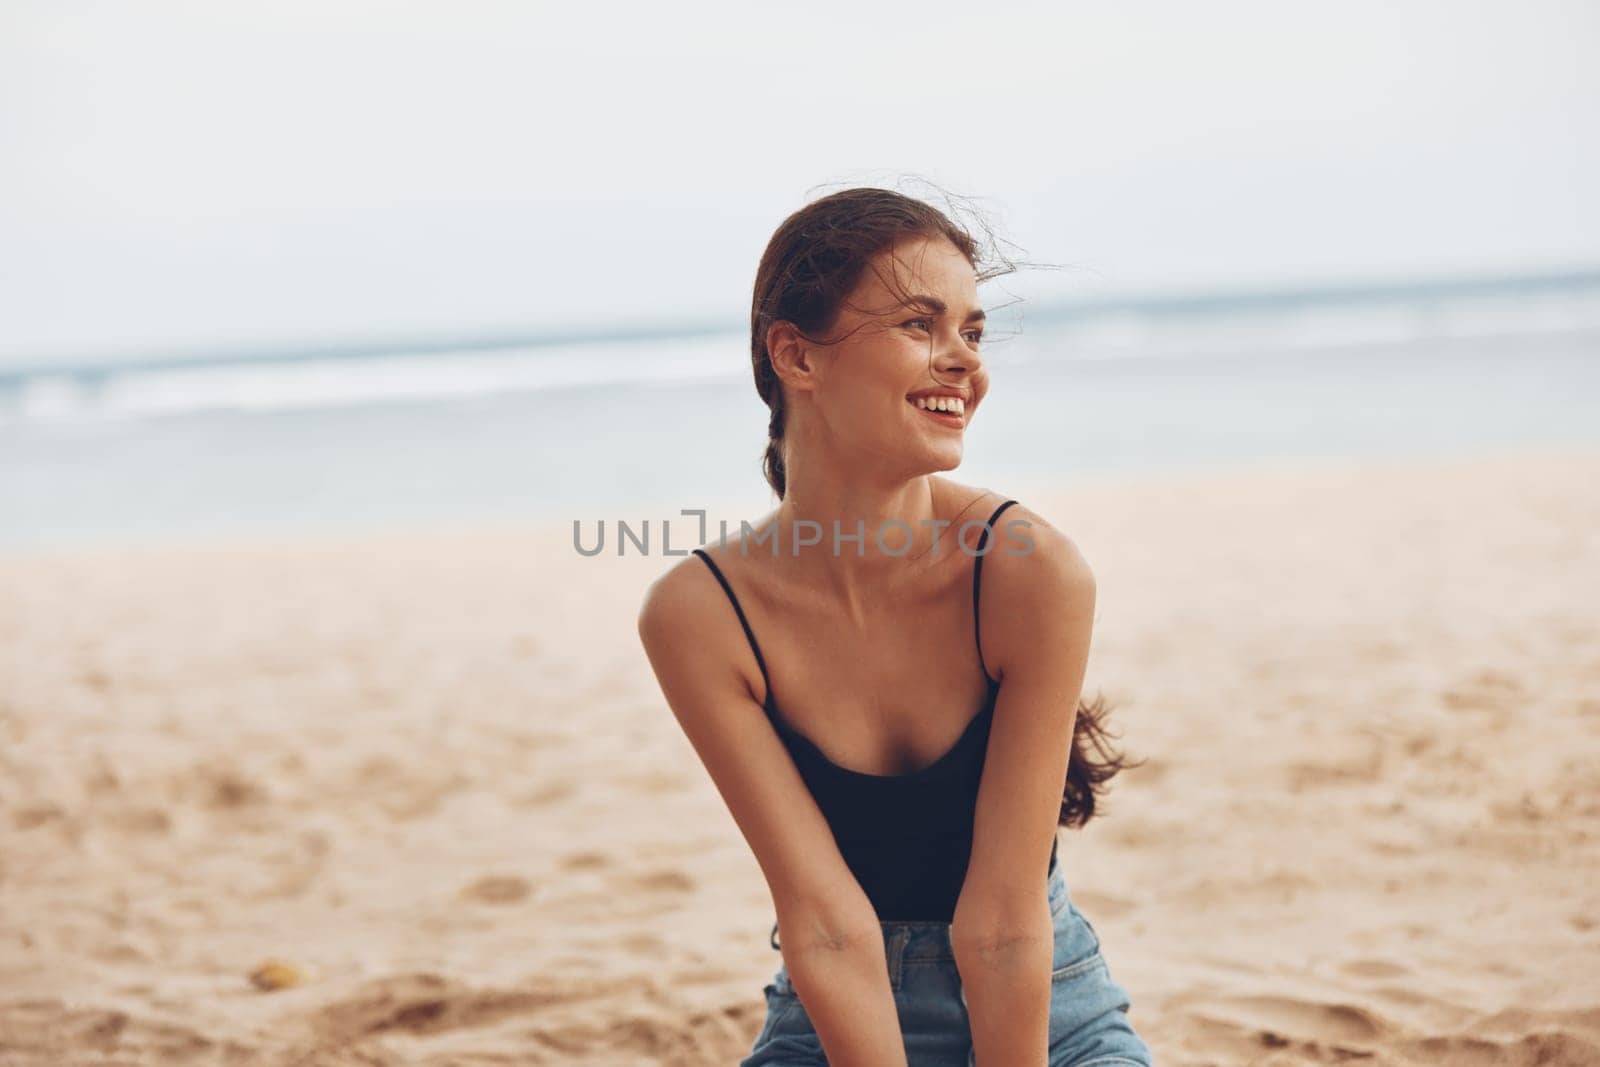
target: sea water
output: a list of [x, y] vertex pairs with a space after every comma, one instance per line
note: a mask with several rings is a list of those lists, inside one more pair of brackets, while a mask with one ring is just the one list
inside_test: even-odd
[[[759, 473], [768, 413], [752, 386], [748, 337], [736, 330], [688, 327], [655, 335], [501, 339], [361, 349], [212, 354], [0, 368], [0, 546], [15, 550], [507, 520], [640, 517], [739, 500], [752, 520], [775, 502]], [[996, 318], [985, 350], [992, 386], [967, 433], [966, 458], [954, 478], [998, 489], [1122, 473], [1309, 457], [1445, 455], [1523, 445], [1600, 446], [1600, 273], [1483, 282], [1126, 301], [1036, 309]]]

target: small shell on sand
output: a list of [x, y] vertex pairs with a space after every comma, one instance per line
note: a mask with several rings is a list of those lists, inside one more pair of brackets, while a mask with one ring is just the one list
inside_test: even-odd
[[291, 964], [275, 960], [269, 960], [250, 973], [250, 981], [260, 990], [271, 991], [303, 985], [307, 980], [308, 976], [304, 970]]

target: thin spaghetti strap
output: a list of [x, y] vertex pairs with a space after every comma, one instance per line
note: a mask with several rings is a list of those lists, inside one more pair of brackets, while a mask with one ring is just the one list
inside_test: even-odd
[[988, 519], [986, 526], [980, 535], [977, 547], [978, 553], [974, 563], [973, 586], [973, 599], [974, 631], [980, 667], [991, 685], [996, 684], [994, 679], [990, 676], [983, 658], [981, 640], [980, 588], [982, 566], [987, 552], [987, 543], [990, 530], [1003, 512], [1018, 501], [1011, 499], [1000, 504]]
[[746, 635], [759, 667], [767, 693], [767, 703], [770, 704], [772, 691], [765, 661], [756, 638], [736, 595], [721, 570], [703, 549], [697, 548], [692, 551], [706, 563], [721, 585], [732, 604]]

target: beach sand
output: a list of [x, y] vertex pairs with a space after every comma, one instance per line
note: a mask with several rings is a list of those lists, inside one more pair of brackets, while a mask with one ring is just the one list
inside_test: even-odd
[[[770, 902], [757, 865], [660, 695], [634, 635], [637, 600], [665, 557], [579, 558], [567, 523], [12, 557], [0, 561], [0, 1065], [736, 1064], [759, 1028], [773, 970]], [[1600, 453], [1544, 450], [1449, 459], [1309, 462], [1078, 483], [1049, 492], [999, 484], [1074, 537], [1099, 576], [1099, 612], [1086, 692], [1106, 694], [1127, 752], [1148, 762], [1116, 779], [1102, 819], [1060, 836], [1066, 879], [1133, 1000], [1131, 1019], [1165, 1064], [1580, 1064], [1600, 1061]]]

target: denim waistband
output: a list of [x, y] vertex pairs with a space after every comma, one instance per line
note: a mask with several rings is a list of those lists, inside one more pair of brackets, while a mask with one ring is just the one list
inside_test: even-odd
[[[904, 960], [930, 960], [953, 959], [948, 922], [936, 921], [879, 921], [891, 974], [898, 977], [899, 963]], [[1051, 916], [1058, 915], [1067, 902], [1068, 892], [1058, 859], [1053, 856], [1048, 873], [1047, 894]], [[779, 950], [778, 925], [774, 922], [769, 940], [772, 949]]]

